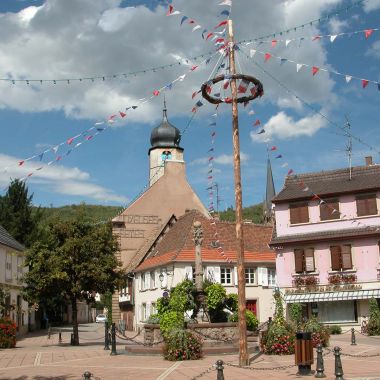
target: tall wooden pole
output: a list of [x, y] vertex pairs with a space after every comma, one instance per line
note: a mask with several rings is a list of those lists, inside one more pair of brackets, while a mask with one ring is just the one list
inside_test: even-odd
[[[249, 364], [247, 341], [247, 331], [245, 311], [246, 311], [245, 280], [244, 255], [244, 245], [242, 211], [242, 194], [241, 179], [240, 156], [239, 128], [238, 123], [238, 114], [237, 91], [236, 79], [231, 79], [232, 105], [232, 116], [233, 138], [234, 171], [235, 189], [236, 223], [236, 236], [238, 244], [237, 251], [237, 263], [238, 285], [238, 303], [239, 337], [239, 363], [241, 366]], [[229, 44], [229, 58], [230, 74], [236, 74], [234, 47], [234, 41], [232, 20], [228, 20]]]

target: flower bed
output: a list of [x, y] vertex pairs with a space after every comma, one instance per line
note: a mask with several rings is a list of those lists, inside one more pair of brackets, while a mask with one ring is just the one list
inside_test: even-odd
[[203, 356], [202, 351], [202, 340], [198, 337], [192, 332], [187, 330], [174, 330], [165, 338], [164, 353], [164, 358], [171, 361], [194, 360], [200, 359]]
[[16, 325], [13, 321], [8, 318], [1, 318], [0, 321], [0, 348], [14, 348], [16, 345]]

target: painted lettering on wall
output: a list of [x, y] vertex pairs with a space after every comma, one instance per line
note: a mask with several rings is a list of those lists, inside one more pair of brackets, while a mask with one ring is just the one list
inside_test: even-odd
[[125, 215], [125, 223], [128, 224], [158, 224], [159, 220], [158, 216], [152, 215]]
[[130, 238], [144, 238], [144, 230], [125, 230], [123, 236], [123, 237]]

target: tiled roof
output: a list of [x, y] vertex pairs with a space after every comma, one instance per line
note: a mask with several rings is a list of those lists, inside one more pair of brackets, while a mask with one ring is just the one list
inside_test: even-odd
[[19, 251], [23, 251], [24, 250], [24, 246], [17, 241], [1, 226], [0, 227], [0, 244], [2, 244], [12, 248]]
[[[173, 225], [147, 257], [135, 270], [138, 271], [167, 264], [171, 262], [195, 262], [195, 249], [193, 240], [193, 225], [194, 221], [201, 221], [203, 230], [202, 259], [205, 262], [224, 262], [219, 249], [215, 248], [218, 240], [226, 256], [236, 262], [237, 239], [236, 241], [235, 223], [217, 221], [215, 226], [211, 225], [212, 221], [196, 211], [190, 211], [185, 214]], [[272, 227], [252, 224], [243, 224], [245, 262], [264, 262], [275, 263], [275, 254], [273, 250], [268, 247], [272, 232]], [[218, 236], [214, 235], [217, 230]]]
[[[284, 187], [272, 201], [278, 203], [293, 200], [310, 199], [315, 194], [322, 196], [327, 196], [348, 193], [373, 191], [380, 189], [380, 165], [371, 165], [369, 166], [358, 166], [352, 168], [352, 179], [349, 178], [349, 168], [343, 169], [317, 172], [313, 173], [308, 173], [295, 176], [288, 176], [285, 181]], [[308, 187], [308, 192], [302, 189]]]
[[271, 246], [286, 244], [292, 244], [304, 242], [324, 241], [325, 240], [331, 241], [336, 240], [346, 240], [351, 238], [373, 236], [380, 236], [380, 228], [377, 226], [369, 226], [361, 228], [352, 228], [348, 229], [332, 230], [321, 232], [316, 232], [312, 233], [302, 234], [287, 235], [279, 237], [273, 237], [270, 243]]

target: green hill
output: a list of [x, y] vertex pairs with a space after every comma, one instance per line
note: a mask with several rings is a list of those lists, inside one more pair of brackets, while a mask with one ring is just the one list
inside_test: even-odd
[[[243, 208], [243, 220], [250, 220], [254, 223], [258, 224], [262, 224], [263, 222], [263, 203]], [[220, 216], [220, 220], [225, 221], [235, 221], [235, 210], [231, 207], [229, 207], [226, 211], [220, 212], [219, 211]]]

